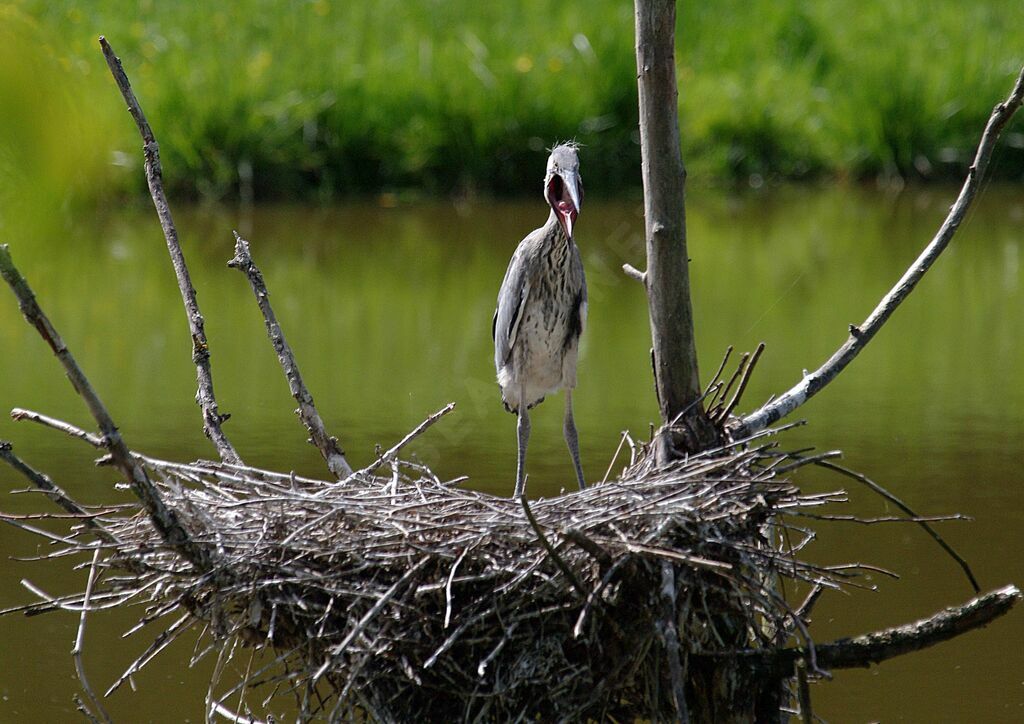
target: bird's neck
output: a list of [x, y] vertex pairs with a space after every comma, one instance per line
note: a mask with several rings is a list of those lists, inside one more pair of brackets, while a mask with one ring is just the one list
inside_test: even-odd
[[551, 244], [561, 246], [569, 246], [574, 242], [566, 236], [559, 221], [555, 211], [552, 209], [544, 226], [545, 233], [544, 238]]

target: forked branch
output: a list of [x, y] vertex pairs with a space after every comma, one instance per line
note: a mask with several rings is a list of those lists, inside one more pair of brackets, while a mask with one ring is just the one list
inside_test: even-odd
[[897, 283], [883, 298], [863, 323], [858, 326], [850, 325], [850, 337], [824, 364], [780, 396], [740, 420], [732, 429], [734, 436], [745, 437], [764, 429], [792, 412], [831, 382], [860, 352], [874, 336], [913, 289], [953, 238], [978, 192], [997, 139], [1003, 129], [1024, 101], [1024, 68], [1022, 68], [1014, 87], [1008, 98], [994, 107], [982, 136], [973, 161], [958, 197], [935, 236]]
[[136, 97], [120, 61], [105, 38], [101, 36], [99, 40], [106, 61], [142, 137], [146, 179], [163, 231], [185, 309], [192, 339], [192, 358], [197, 370], [197, 401], [202, 410], [205, 434], [215, 446], [222, 461], [233, 464], [242, 464], [242, 460], [223, 432], [221, 425], [230, 416], [219, 412], [214, 392], [210, 360], [210, 351], [205, 332], [203, 317], [200, 312], [197, 300], [162, 183], [162, 169], [159, 153], [159, 145]]
[[261, 272], [252, 260], [248, 242], [235, 232], [235, 256], [228, 262], [228, 266], [239, 270], [247, 277], [265, 322], [266, 329], [288, 383], [290, 392], [298, 404], [296, 412], [310, 435], [309, 441], [319, 450], [331, 472], [340, 479], [352, 474], [352, 470], [337, 439], [328, 434], [310, 393], [303, 380], [293, 353], [286, 340], [269, 301], [269, 294]]

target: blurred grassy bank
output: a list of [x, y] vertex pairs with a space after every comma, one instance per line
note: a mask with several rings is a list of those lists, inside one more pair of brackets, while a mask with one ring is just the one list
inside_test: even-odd
[[[177, 194], [218, 198], [253, 192], [256, 198], [309, 197], [412, 188], [435, 192], [521, 193], [535, 190], [544, 146], [571, 136], [586, 145], [587, 191], [611, 191], [639, 184], [631, 1], [625, 0], [482, 2], [475, 0], [381, 0], [357, 2], [239, 0], [233, 3], [0, 1], [0, 195], [18, 175], [71, 185], [84, 195], [141, 191], [137, 140], [105, 69], [95, 38], [105, 33], [123, 59], [160, 139], [167, 182]], [[1004, 96], [1024, 58], [1024, 3], [1001, 0], [886, 0], [802, 2], [798, 0], [719, 0], [713, 3], [680, 2], [678, 55], [684, 147], [692, 179], [759, 184], [774, 179], [903, 177], [941, 179], [960, 175], [993, 103]], [[993, 172], [1005, 178], [1024, 178], [1024, 133], [1018, 123], [997, 156]]]

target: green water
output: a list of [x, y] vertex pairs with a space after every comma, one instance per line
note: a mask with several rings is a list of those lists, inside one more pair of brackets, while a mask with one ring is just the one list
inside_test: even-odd
[[[445, 476], [469, 475], [473, 486], [504, 495], [514, 481], [514, 419], [502, 411], [493, 375], [490, 328], [494, 297], [515, 242], [545, 218], [538, 198], [515, 203], [431, 204], [393, 208], [369, 204], [323, 208], [189, 209], [177, 216], [207, 324], [217, 393], [222, 409], [233, 414], [225, 429], [247, 462], [323, 475], [322, 463], [292, 414], [293, 405], [244, 278], [226, 267], [235, 227], [248, 236], [269, 284], [273, 304], [329, 429], [341, 439], [355, 465], [369, 461], [377, 444], [390, 445], [428, 414], [453, 400], [458, 409], [417, 442], [413, 451]], [[984, 588], [1024, 582], [1024, 476], [1019, 463], [1024, 445], [1024, 284], [1022, 280], [1024, 197], [1020, 187], [988, 187], [952, 246], [906, 304], [842, 378], [801, 410], [811, 425], [787, 435], [791, 447], [843, 448], [847, 463], [880, 481], [923, 513], [965, 512], [975, 521], [945, 524], [942, 534], [968, 558]], [[956, 192], [941, 188], [892, 196], [840, 187], [731, 197], [698, 193], [690, 199], [689, 216], [697, 330], [705, 378], [730, 343], [743, 351], [765, 340], [768, 348], [746, 395], [746, 410], [797, 381], [802, 369], [817, 366], [844, 339], [848, 323], [861, 321], [936, 229]], [[157, 456], [186, 459], [212, 455], [200, 428], [185, 318], [152, 210], [139, 208], [81, 217], [45, 246], [4, 239], [60, 331], [112, 411], [129, 444]], [[602, 476], [623, 428], [643, 436], [656, 416], [648, 359], [649, 334], [643, 290], [618, 270], [623, 260], [642, 266], [641, 202], [593, 202], [585, 208], [577, 229], [590, 285], [590, 314], [581, 354], [576, 407], [585, 472], [591, 480]], [[1018, 721], [1024, 718], [1024, 612], [1017, 611], [988, 629], [865, 672], [845, 672], [813, 688], [817, 712], [832, 721]], [[807, 554], [818, 562], [867, 562], [895, 570], [902, 580], [875, 579], [880, 591], [827, 595], [819, 605], [812, 630], [820, 640], [906, 622], [970, 597], [970, 589], [954, 564], [916, 527], [826, 524]], [[0, 618], [0, 721], [75, 721], [72, 646], [77, 619], [72, 613]], [[87, 415], [45, 346], [20, 318], [12, 296], [0, 290], [0, 407], [23, 406], [87, 425]], [[191, 645], [172, 647], [107, 703], [115, 719], [127, 721], [201, 721], [208, 669], [185, 670]], [[0, 438], [14, 439], [17, 452], [86, 502], [115, 501], [109, 473], [92, 466], [93, 451], [54, 433], [2, 418]], [[0, 608], [33, 600], [18, 581], [25, 577], [52, 593], [82, 588], [86, 574], [68, 571], [68, 561], [19, 563], [6, 558], [44, 552], [33, 538], [6, 525], [0, 529]], [[529, 463], [531, 493], [549, 495], [574, 479], [561, 434], [561, 398], [556, 396], [535, 411]], [[94, 615], [89, 622], [85, 662], [95, 688], [104, 689], [146, 647], [153, 633], [118, 639], [131, 620], [119, 615]], [[17, 513], [48, 509], [37, 496], [6, 494], [24, 483], [0, 467], [0, 510]], [[883, 514], [887, 507], [860, 489], [846, 512]], [[818, 472], [804, 479], [808, 491], [842, 487], [846, 482]]]

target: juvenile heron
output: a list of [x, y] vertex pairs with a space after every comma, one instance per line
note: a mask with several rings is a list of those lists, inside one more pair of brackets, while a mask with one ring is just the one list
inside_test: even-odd
[[506, 410], [518, 415], [518, 451], [515, 496], [519, 497], [525, 493], [525, 459], [530, 430], [529, 409], [560, 388], [565, 388], [565, 413], [563, 431], [572, 458], [580, 489], [585, 487], [572, 408], [572, 392], [575, 386], [578, 345], [587, 315], [587, 289], [580, 252], [573, 239], [573, 228], [581, 207], [583, 192], [576, 144], [568, 143], [557, 146], [551, 151], [544, 180], [544, 197], [551, 209], [547, 222], [524, 238], [513, 254], [499, 292], [492, 326], [497, 377]]

